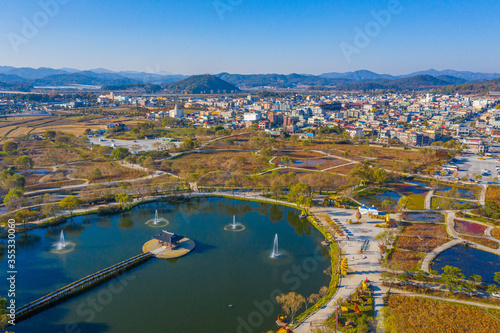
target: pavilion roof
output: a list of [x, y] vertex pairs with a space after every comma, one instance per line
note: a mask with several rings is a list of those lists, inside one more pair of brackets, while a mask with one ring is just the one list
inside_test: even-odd
[[174, 233], [173, 233], [166, 231], [162, 231], [162, 232], [160, 235], [154, 236], [151, 238], [170, 244], [174, 244], [177, 242], [178, 242], [184, 238], [183, 236], [177, 235]]

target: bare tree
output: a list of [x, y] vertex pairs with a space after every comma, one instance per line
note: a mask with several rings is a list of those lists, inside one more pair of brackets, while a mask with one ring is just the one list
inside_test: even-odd
[[295, 316], [298, 310], [303, 306], [306, 301], [303, 296], [294, 292], [289, 292], [291, 293], [281, 295], [276, 297], [277, 302], [281, 304], [284, 312], [289, 316], [292, 323], [294, 322]]

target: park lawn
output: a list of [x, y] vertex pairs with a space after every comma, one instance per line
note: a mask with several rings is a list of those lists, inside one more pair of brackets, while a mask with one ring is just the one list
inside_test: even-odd
[[425, 208], [425, 196], [423, 195], [411, 194], [413, 195], [408, 195], [409, 201], [406, 208], [409, 210], [424, 210]]
[[434, 249], [446, 243], [452, 239], [448, 234], [446, 225], [438, 224], [418, 223], [410, 224], [405, 223], [402, 231], [398, 236], [395, 243], [395, 247], [418, 252], [430, 252]]
[[487, 309], [450, 302], [398, 295], [391, 295], [387, 298], [384, 319], [385, 332], [396, 333], [418, 333], [422, 332], [443, 333], [471, 333], [500, 332], [500, 310]]
[[97, 167], [101, 172], [103, 176], [98, 179], [92, 180], [92, 183], [108, 182], [113, 181], [118, 181], [134, 179], [146, 176], [145, 172], [121, 166], [115, 162], [93, 162], [87, 161], [83, 162], [76, 166], [76, 170], [73, 172], [72, 177], [75, 178], [92, 179], [92, 171]]
[[350, 164], [348, 165], [344, 165], [328, 170], [334, 173], [346, 175], [356, 167], [356, 164]]
[[393, 267], [398, 267], [398, 269], [409, 271], [413, 270], [417, 270], [421, 261], [425, 258], [425, 254], [420, 252], [410, 251], [394, 248], [396, 249], [392, 250], [388, 257], [387, 263]]
[[52, 148], [44, 148], [32, 149], [30, 152], [30, 156], [34, 161], [36, 167], [51, 166], [55, 165], [55, 162], [47, 157], [47, 152], [51, 149], [57, 149], [58, 156], [60, 156], [59, 164], [77, 161], [82, 159], [78, 150], [70, 148], [62, 147], [54, 147]]
[[197, 153], [184, 155], [171, 161], [173, 163], [168, 163], [162, 164], [162, 169], [175, 174], [179, 174], [182, 172], [191, 172], [206, 173], [219, 170], [227, 173], [228, 169], [231, 173], [252, 174], [255, 170], [260, 171], [272, 167], [268, 163], [268, 159], [260, 156], [254, 155], [250, 152], [209, 152], [205, 153]]

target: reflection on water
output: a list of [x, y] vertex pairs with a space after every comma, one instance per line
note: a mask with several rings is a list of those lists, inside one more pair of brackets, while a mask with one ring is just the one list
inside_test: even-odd
[[445, 218], [443, 214], [439, 213], [427, 212], [405, 212], [403, 217], [405, 221], [412, 222], [416, 222], [437, 223], [443, 223], [445, 222]]
[[440, 254], [434, 261], [434, 264], [431, 269], [436, 270], [440, 273], [442, 272], [442, 268], [448, 265], [451, 266], [460, 268], [467, 277], [473, 274], [476, 274], [482, 276], [484, 282], [489, 283], [494, 283], [494, 272], [500, 272], [500, 256], [497, 255], [461, 245], [458, 245]]
[[[122, 292], [114, 294], [111, 302], [96, 313], [93, 321], [97, 326], [86, 326], [90, 332], [152, 332], [163, 326], [174, 332], [237, 332], [239, 317], [246, 319], [255, 309], [254, 301], [270, 300], [272, 291], [276, 289], [288, 292], [295, 286], [296, 274], [289, 275], [294, 265], [299, 266], [308, 258], [317, 258], [314, 254], [318, 247], [323, 256], [306, 280], [301, 279], [297, 292], [307, 297], [329, 283], [329, 278], [322, 272], [329, 264], [327, 249], [318, 244], [324, 237], [300, 218], [298, 210], [266, 204], [214, 198], [206, 199], [197, 198], [187, 202], [176, 204], [164, 202], [144, 204], [122, 214], [103, 216], [94, 215], [74, 218], [72, 222], [58, 227], [37, 230], [18, 236], [20, 241], [30, 246], [20, 246], [17, 258], [20, 272], [17, 283], [24, 292], [16, 296], [18, 303], [22, 305], [81, 278], [140, 253], [143, 244], [158, 232], [143, 224], [156, 210], [171, 222], [167, 230], [192, 238], [198, 246], [188, 256], [170, 261], [152, 260], [131, 270], [122, 276], [130, 278]], [[18, 324], [10, 332], [58, 332], [63, 325], [83, 322], [77, 310], [86, 299], [98, 297], [109, 290], [110, 282]], [[273, 265], [260, 256], [265, 251], [269, 257], [274, 234], [279, 234], [280, 250], [287, 251], [289, 261]], [[73, 252], [59, 255], [50, 252], [60, 233], [63, 228], [67, 240], [77, 244]], [[261, 332], [275, 328], [275, 319], [280, 310], [277, 306], [254, 331]], [[247, 227], [244, 233], [225, 232], [223, 228], [234, 216]], [[0, 279], [6, 279], [5, 271], [0, 271]]]

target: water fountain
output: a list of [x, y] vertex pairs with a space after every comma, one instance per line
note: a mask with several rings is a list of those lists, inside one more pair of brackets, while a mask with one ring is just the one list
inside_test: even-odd
[[224, 229], [224, 230], [229, 231], [235, 231], [237, 232], [245, 230], [246, 228], [242, 223], [236, 222], [236, 218], [233, 214], [233, 219], [232, 223], [225, 226]]
[[68, 244], [65, 240], [64, 233], [64, 232], [65, 231], [61, 230], [59, 241], [55, 246], [57, 250], [61, 250], [65, 248]]
[[170, 222], [166, 219], [162, 217], [159, 217], [158, 212], [158, 210], [155, 210], [155, 214], [154, 218], [147, 221], [146, 222], [145, 224], [151, 227], [156, 228], [164, 227], [170, 224]]
[[68, 253], [74, 250], [75, 246], [75, 243], [65, 241], [64, 231], [62, 229], [59, 237], [59, 241], [53, 245], [53, 249], [50, 251], [53, 253], [59, 254], [63, 254]]
[[271, 258], [275, 258], [279, 256], [280, 256], [278, 244], [278, 234], [276, 234], [274, 240], [272, 252], [271, 254]]

